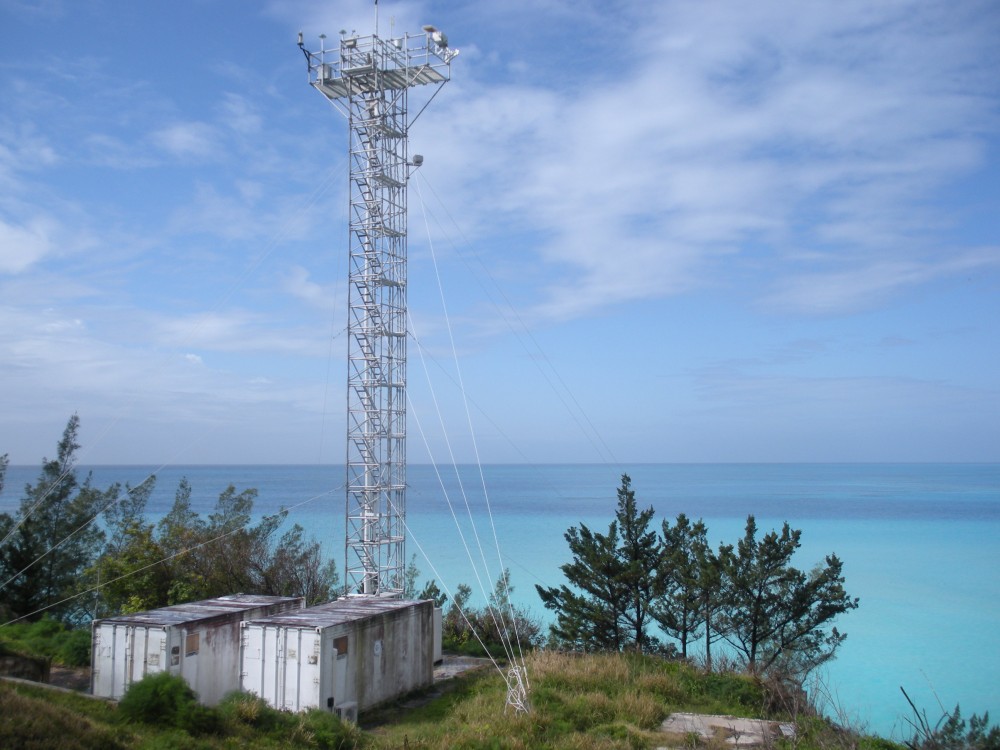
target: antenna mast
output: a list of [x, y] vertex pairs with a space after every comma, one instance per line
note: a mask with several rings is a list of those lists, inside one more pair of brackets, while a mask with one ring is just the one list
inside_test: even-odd
[[[450, 76], [450, 63], [459, 51], [449, 49], [446, 35], [429, 25], [422, 34], [380, 39], [377, 26], [374, 35], [360, 36], [342, 31], [338, 48], [326, 49], [323, 35], [318, 53], [304, 49], [301, 32], [298, 43], [308, 63], [309, 83], [347, 118], [349, 129], [349, 308], [348, 337], [345, 583], [349, 594], [396, 597], [403, 596], [405, 567], [407, 260], [407, 183], [411, 172], [422, 164], [422, 156], [408, 157], [408, 129]], [[434, 90], [414, 117], [408, 114], [408, 91], [416, 86], [430, 86]]]

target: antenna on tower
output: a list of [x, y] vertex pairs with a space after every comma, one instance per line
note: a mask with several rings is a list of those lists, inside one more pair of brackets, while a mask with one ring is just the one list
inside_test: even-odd
[[[347, 451], [345, 579], [348, 595], [403, 597], [405, 577], [407, 265], [407, 185], [410, 174], [423, 163], [420, 154], [408, 159], [408, 130], [449, 78], [451, 62], [459, 52], [448, 47], [447, 38], [434, 27], [424, 27], [426, 33], [383, 40], [378, 33], [378, 4], [376, 0], [376, 32], [369, 37], [341, 32], [338, 47], [328, 49], [322, 34], [319, 53], [305, 49], [300, 33], [299, 45], [307, 59], [309, 83], [347, 118], [349, 129], [349, 278]], [[409, 90], [420, 87], [432, 89], [421, 109], [411, 116], [408, 106]]]

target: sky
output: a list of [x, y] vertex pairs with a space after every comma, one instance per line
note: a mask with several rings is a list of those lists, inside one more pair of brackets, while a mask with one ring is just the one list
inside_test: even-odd
[[[409, 188], [409, 460], [508, 462], [709, 462], [1000, 461], [1000, 7], [993, 1], [619, 2], [612, 0], [510, 0], [497, 2], [381, 2], [382, 35], [438, 26], [460, 51], [448, 82], [410, 129], [410, 151], [426, 159]], [[317, 49], [319, 34], [376, 30], [371, 0], [177, 0], [169, 4], [118, 0], [0, 0], [0, 453], [29, 466], [52, 454], [70, 414], [80, 415], [81, 464], [342, 463], [346, 396], [347, 127], [344, 118], [310, 87], [296, 33]], [[411, 112], [429, 92], [413, 90]]]

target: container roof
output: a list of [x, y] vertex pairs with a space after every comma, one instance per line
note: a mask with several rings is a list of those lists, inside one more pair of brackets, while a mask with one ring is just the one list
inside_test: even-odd
[[99, 623], [116, 623], [153, 626], [170, 626], [188, 624], [263, 607], [289, 603], [302, 602], [301, 597], [291, 597], [238, 594], [193, 602], [127, 615], [121, 615], [102, 619], [94, 622]]
[[415, 601], [367, 596], [351, 596], [317, 606], [285, 612], [265, 617], [250, 619], [247, 624], [256, 624], [302, 628], [322, 628], [343, 624], [360, 622], [387, 613], [416, 607], [426, 603], [425, 601]]

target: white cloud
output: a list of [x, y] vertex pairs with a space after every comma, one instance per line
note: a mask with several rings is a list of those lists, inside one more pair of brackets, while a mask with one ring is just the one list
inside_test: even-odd
[[156, 166], [157, 160], [151, 156], [147, 148], [128, 143], [119, 138], [101, 133], [91, 133], [85, 137], [84, 141], [89, 150], [89, 160], [93, 166], [120, 169], [147, 168]]
[[[426, 168], [437, 183], [447, 185], [471, 226], [529, 225], [541, 240], [541, 259], [559, 270], [540, 309], [557, 318], [574, 317], [606, 304], [680, 293], [703, 284], [724, 283], [753, 256], [752, 246], [767, 249], [770, 275], [788, 287], [781, 301], [811, 312], [849, 311], [876, 291], [888, 293], [948, 274], [953, 263], [936, 261], [935, 232], [948, 225], [947, 214], [926, 207], [932, 191], [984, 164], [984, 136], [997, 124], [990, 100], [997, 83], [976, 73], [997, 57], [989, 32], [977, 24], [976, 6], [953, 15], [949, 7], [913, 2], [839, 4], [815, 8], [779, 3], [667, 5], [632, 29], [628, 56], [605, 68], [590, 60], [567, 89], [465, 85], [463, 75], [475, 81], [476, 66], [456, 64], [454, 91], [439, 101], [427, 132], [439, 143]], [[840, 259], [840, 268], [818, 265], [803, 273], [803, 263], [816, 249]], [[829, 285], [826, 295], [794, 294], [807, 277]], [[755, 293], [777, 299], [764, 285]]]
[[272, 186], [255, 180], [237, 179], [233, 184], [221, 187], [200, 181], [195, 184], [191, 201], [176, 208], [170, 215], [170, 231], [177, 234], [202, 233], [229, 241], [255, 240], [264, 250], [264, 255], [304, 236], [312, 227], [316, 212], [309, 213], [312, 206], [297, 195], [283, 195]]
[[901, 290], [943, 278], [952, 277], [985, 268], [1000, 268], [1000, 247], [989, 247], [968, 251], [945, 252], [944, 260], [877, 260], [873, 262], [857, 262], [847, 269], [799, 274], [790, 274], [777, 283], [774, 291], [762, 300], [768, 305], [785, 310], [822, 314], [867, 309], [885, 301], [887, 297]]
[[337, 298], [337, 292], [336, 287], [325, 287], [311, 280], [309, 271], [299, 265], [291, 267], [281, 282], [282, 290], [316, 308], [326, 310], [334, 309]]
[[220, 106], [220, 115], [222, 123], [238, 133], [245, 135], [257, 134], [261, 130], [262, 119], [255, 106], [245, 97], [232, 93], [226, 93]]
[[22, 174], [35, 172], [59, 163], [59, 155], [46, 138], [38, 134], [33, 126], [23, 124], [16, 126], [0, 117], [0, 206], [8, 205], [26, 190], [22, 181]]
[[57, 19], [65, 14], [65, 0], [3, 0], [0, 4], [0, 8], [10, 12], [30, 18], [38, 18], [48, 21]]
[[154, 144], [175, 157], [184, 158], [207, 158], [216, 156], [219, 145], [215, 129], [209, 124], [202, 122], [179, 122], [151, 133], [151, 138]]
[[148, 324], [150, 339], [160, 345], [172, 348], [193, 349], [216, 352], [319, 356], [325, 353], [321, 335], [305, 327], [288, 326], [280, 320], [270, 319], [262, 312], [230, 311], [213, 311], [172, 318], [162, 317], [151, 319]]
[[[87, 425], [94, 419], [109, 426], [86, 444], [86, 457], [145, 456], [131, 460], [161, 461], [175, 455], [178, 462], [197, 462], [201, 453], [195, 450], [197, 442], [213, 431], [221, 435], [238, 435], [253, 423], [260, 425], [286, 425], [316, 419], [315, 404], [322, 400], [322, 386], [293, 377], [248, 376], [229, 368], [205, 366], [199, 354], [164, 348], [163, 341], [147, 336], [144, 343], [134, 346], [116, 344], [68, 311], [60, 309], [33, 310], [0, 305], [0, 379], [4, 384], [5, 403], [4, 418], [0, 424], [0, 440], [19, 461], [36, 460], [29, 450], [36, 440], [41, 452], [52, 437], [39, 427], [77, 412]], [[245, 321], [226, 322], [221, 315], [203, 323], [202, 334], [186, 337], [192, 346], [212, 343], [208, 337], [235, 334], [257, 340], [257, 332]], [[256, 344], [243, 341], [213, 351], [234, 352], [243, 343], [248, 350]], [[278, 346], [280, 335], [275, 331], [260, 347]], [[136, 423], [144, 425], [143, 433], [129, 439]], [[282, 351], [287, 355], [293, 347], [285, 341]], [[269, 367], [273, 358], [263, 360]], [[102, 445], [106, 437], [112, 444]]]
[[0, 219], [0, 273], [16, 274], [23, 272], [54, 251], [55, 245], [52, 238], [55, 226], [51, 220], [39, 217], [34, 219], [23, 225], [11, 224]]

